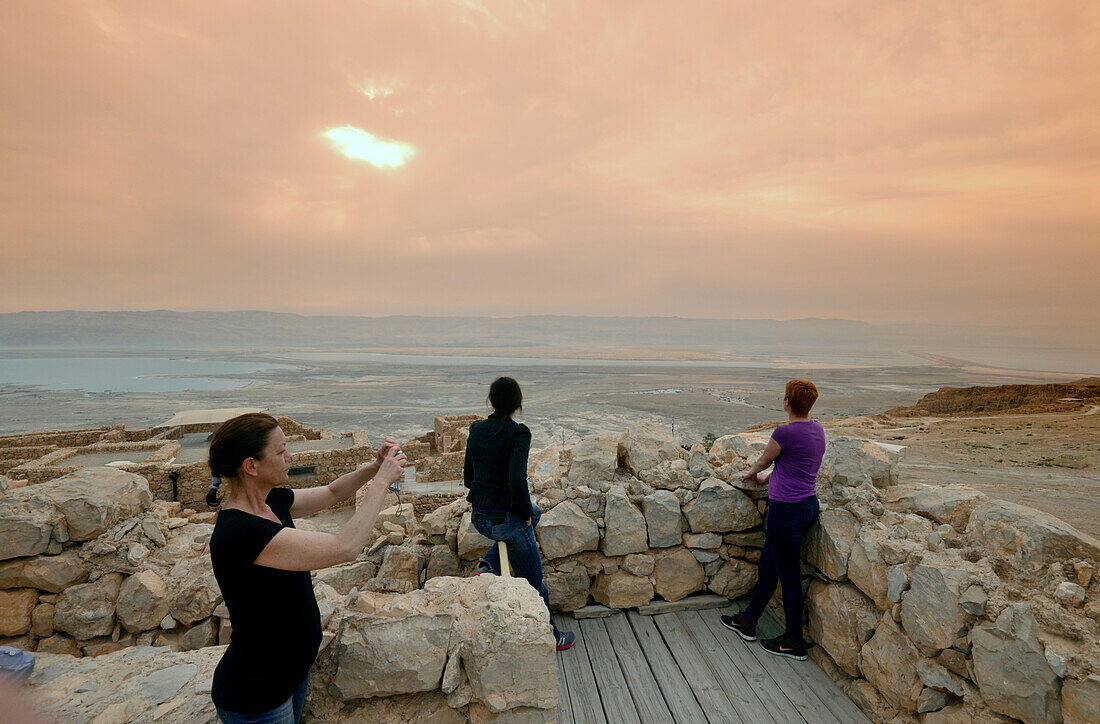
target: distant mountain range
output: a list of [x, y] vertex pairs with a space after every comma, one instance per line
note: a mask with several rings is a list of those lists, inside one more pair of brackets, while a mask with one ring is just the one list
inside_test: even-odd
[[694, 319], [670, 317], [615, 317], [529, 316], [505, 318], [392, 316], [382, 317], [316, 316], [255, 311], [211, 312], [146, 311], [138, 312], [93, 312], [61, 311], [0, 314], [0, 348], [49, 349], [224, 349], [282, 350], [300, 348], [363, 348], [694, 347], [748, 354], [769, 349], [858, 350], [885, 354], [916, 350], [947, 350], [973, 347], [1091, 349], [1100, 346], [1096, 333], [1072, 335], [1057, 327], [1010, 328], [939, 325], [879, 325], [840, 319]]

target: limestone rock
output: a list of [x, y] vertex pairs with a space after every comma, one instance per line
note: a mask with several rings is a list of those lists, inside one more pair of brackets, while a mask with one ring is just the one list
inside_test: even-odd
[[1054, 598], [1065, 605], [1074, 607], [1082, 605], [1086, 597], [1086, 590], [1080, 584], [1064, 581], [1057, 586], [1054, 594]]
[[657, 558], [653, 575], [655, 592], [667, 601], [677, 601], [704, 587], [704, 571], [702, 566], [688, 550], [680, 548]]
[[611, 436], [591, 436], [583, 439], [572, 448], [572, 456], [567, 477], [572, 485], [592, 485], [596, 483], [611, 481], [618, 466], [618, 440]]
[[1058, 518], [1031, 508], [999, 500], [990, 500], [977, 505], [970, 517], [966, 532], [974, 540], [994, 549], [1025, 570], [1035, 571], [1052, 563], [1075, 558], [1100, 559], [1100, 541], [1079, 531]]
[[625, 556], [620, 565], [623, 570], [638, 576], [648, 576], [652, 574], [654, 570], [654, 556], [648, 554], [632, 554]]
[[987, 500], [987, 496], [972, 488], [962, 485], [931, 486], [922, 484], [910, 484], [891, 488], [887, 494], [887, 507], [896, 511], [913, 513], [930, 518], [938, 523], [951, 525], [959, 533], [965, 532], [971, 513], [978, 504]]
[[606, 556], [617, 556], [648, 551], [646, 537], [646, 524], [644, 516], [631, 503], [623, 487], [615, 484], [606, 494], [605, 511], [605, 527], [600, 547], [601, 552]]
[[919, 695], [923, 686], [916, 671], [916, 664], [921, 659], [916, 649], [887, 613], [880, 620], [873, 636], [860, 650], [860, 669], [866, 679], [873, 684], [892, 706], [903, 711], [916, 712]]
[[568, 500], [560, 503], [543, 515], [536, 529], [541, 550], [544, 556], [550, 560], [589, 550], [596, 550], [599, 544], [599, 531], [595, 522], [583, 512], [580, 507], [573, 502]]
[[0, 590], [0, 636], [19, 636], [30, 631], [32, 624], [32, 614], [38, 602], [38, 591], [31, 588]]
[[544, 582], [547, 588], [551, 607], [555, 610], [567, 612], [572, 611], [587, 605], [591, 583], [591, 579], [584, 566], [578, 566], [569, 572], [551, 571], [544, 574]]
[[742, 596], [751, 591], [755, 585], [758, 577], [758, 566], [742, 560], [733, 558], [724, 563], [717, 573], [709, 581], [708, 588], [715, 593], [733, 599]]
[[425, 574], [426, 579], [442, 576], [459, 576], [461, 572], [461, 564], [453, 552], [445, 545], [435, 545], [431, 550], [426, 567]]
[[729, 464], [739, 460], [744, 461], [755, 459], [763, 449], [766, 444], [766, 439], [762, 436], [751, 436], [744, 434], [736, 434], [716, 438], [708, 453], [723, 464]]
[[74, 639], [59, 633], [56, 633], [48, 637], [40, 639], [37, 646], [36, 651], [40, 653], [45, 653], [64, 654], [73, 657], [82, 657], [83, 653], [77, 644]]
[[620, 609], [631, 608], [648, 603], [652, 600], [654, 593], [653, 587], [648, 579], [632, 575], [623, 571], [618, 571], [613, 573], [601, 573], [596, 576], [592, 592], [593, 597], [604, 606]]
[[376, 564], [368, 560], [363, 560], [319, 570], [314, 577], [315, 582], [322, 582], [333, 587], [337, 591], [346, 596], [352, 588], [364, 589], [366, 582], [375, 577], [377, 570]]
[[212, 647], [190, 652], [176, 652], [141, 645], [98, 656], [93, 662], [58, 654], [41, 653], [29, 682], [30, 690], [36, 701], [45, 710], [58, 715], [65, 721], [91, 722], [95, 724], [126, 724], [130, 722], [169, 724], [218, 721], [209, 694], [213, 671], [224, 651], [224, 647]]
[[561, 471], [561, 457], [562, 447], [558, 445], [552, 445], [541, 450], [530, 452], [528, 459], [528, 480], [545, 480], [559, 476]]
[[213, 573], [209, 556], [201, 556], [180, 562], [180, 567], [169, 574], [169, 610], [172, 617], [177, 621], [189, 626], [212, 615], [213, 610], [222, 600], [221, 592]]
[[819, 581], [812, 581], [805, 601], [808, 615], [808, 632], [812, 640], [823, 648], [843, 671], [853, 677], [860, 677], [860, 654], [862, 648], [875, 632], [880, 615], [872, 600], [850, 584], [829, 584]]
[[460, 559], [467, 560], [474, 560], [484, 555], [495, 542], [480, 534], [472, 524], [470, 512], [466, 512], [462, 516], [458, 530], [457, 545], [457, 552]]
[[923, 564], [915, 567], [910, 577], [910, 588], [902, 597], [902, 623], [908, 635], [918, 646], [931, 655], [950, 646], [966, 629], [966, 614], [958, 604], [971, 579], [970, 572], [957, 567], [937, 564]]
[[29, 503], [27, 494], [21, 494], [26, 488], [13, 490], [0, 499], [0, 560], [45, 554], [55, 530], [64, 530], [64, 518], [54, 507]]
[[67, 589], [60, 594], [55, 609], [54, 628], [69, 634], [78, 639], [84, 640], [111, 634], [115, 626], [115, 607], [122, 581], [122, 574], [111, 573], [103, 576], [94, 582], [76, 585]]
[[648, 536], [648, 543], [650, 547], [657, 548], [669, 547], [679, 545], [682, 539], [682, 520], [680, 504], [674, 493], [666, 490], [658, 490], [652, 494], [645, 496], [643, 500], [644, 517]]
[[55, 607], [50, 603], [39, 603], [33, 610], [31, 616], [32, 625], [31, 630], [34, 635], [42, 638], [46, 638], [52, 636], [54, 632], [53, 621]]
[[9, 497], [23, 496], [32, 505], [55, 508], [65, 518], [68, 539], [78, 541], [90, 540], [100, 535], [120, 521], [137, 516], [150, 509], [152, 499], [147, 481], [140, 476], [110, 467], [84, 468], [57, 479], [20, 489], [11, 493]]
[[846, 579], [849, 559], [853, 545], [860, 528], [859, 520], [848, 510], [841, 508], [833, 508], [821, 512], [817, 520], [808, 531], [804, 551], [805, 559], [829, 579], [839, 581]]
[[381, 510], [379, 513], [376, 524], [380, 526], [384, 523], [390, 523], [396, 525], [405, 531], [408, 535], [412, 535], [420, 530], [420, 525], [417, 520], [412, 504], [401, 504]]
[[389, 580], [408, 582], [408, 591], [417, 588], [419, 584], [419, 576], [420, 560], [417, 554], [407, 547], [395, 547], [391, 546], [386, 549], [382, 564], [379, 568], [377, 578]]
[[618, 442], [618, 464], [637, 478], [642, 472], [653, 468], [662, 462], [680, 459], [682, 450], [677, 442], [661, 429], [638, 427], [625, 430]]
[[1062, 688], [1062, 713], [1066, 724], [1093, 724], [1100, 721], [1100, 675], [1092, 674], [1083, 679], [1065, 681]]
[[820, 472], [821, 476], [831, 484], [849, 487], [857, 487], [867, 484], [880, 488], [885, 488], [897, 484], [900, 454], [873, 442], [850, 437], [837, 437], [829, 439]]
[[425, 533], [430, 536], [441, 535], [446, 535], [447, 525], [447, 521], [450, 516], [450, 511], [448, 506], [442, 506], [424, 516], [421, 522], [422, 527]]
[[889, 593], [888, 566], [882, 554], [880, 537], [868, 529], [864, 529], [856, 536], [849, 559], [847, 570], [848, 577], [857, 587], [874, 600], [879, 609], [886, 610], [889, 606]]
[[974, 675], [983, 699], [993, 711], [1030, 723], [1061, 721], [1061, 702], [1058, 695], [1058, 678], [1050, 668], [1035, 633], [1035, 622], [1025, 604], [1015, 603], [1005, 608], [995, 622], [977, 627], [971, 632], [972, 652]]
[[[440, 688], [448, 661], [457, 656], [445, 684], [454, 694], [463, 688], [471, 703], [479, 703], [495, 713], [528, 706], [553, 711], [557, 703], [557, 667], [548, 613], [536, 591], [523, 579], [482, 576], [470, 578], [438, 578], [428, 581], [424, 588], [402, 596], [369, 593], [360, 595], [345, 612], [336, 637], [315, 667], [319, 686], [342, 700], [431, 691]], [[468, 691], [461, 683], [464, 674]]]
[[966, 685], [962, 678], [945, 667], [932, 661], [919, 661], [916, 668], [919, 677], [925, 686], [946, 691], [960, 697], [964, 696], [966, 689]]
[[129, 631], [136, 633], [156, 628], [168, 612], [168, 590], [163, 580], [155, 571], [145, 570], [126, 579], [121, 586], [116, 605], [116, 613], [121, 623]]
[[739, 531], [748, 529], [760, 524], [762, 519], [759, 511], [749, 496], [716, 478], [711, 478], [700, 483], [697, 498], [683, 507], [683, 512], [693, 533]]
[[703, 533], [699, 534], [688, 534], [684, 536], [684, 545], [690, 548], [711, 550], [720, 548], [723, 541], [721, 535], [714, 533]]
[[182, 650], [187, 651], [215, 645], [218, 639], [219, 626], [218, 619], [211, 617], [200, 622], [192, 627], [180, 637], [179, 642]]

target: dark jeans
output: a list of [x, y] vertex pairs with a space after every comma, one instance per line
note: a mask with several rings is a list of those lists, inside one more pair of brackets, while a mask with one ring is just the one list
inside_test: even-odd
[[[514, 576], [525, 578], [539, 593], [549, 610], [548, 592], [544, 583], [541, 559], [534, 531], [541, 517], [541, 509], [532, 503], [531, 522], [530, 526], [511, 512], [507, 513], [502, 521], [492, 521], [486, 515], [472, 510], [471, 521], [478, 532], [492, 540], [506, 542], [509, 563]], [[501, 569], [498, 547], [494, 545], [481, 559], [498, 576]], [[558, 630], [554, 627], [555, 637]]]
[[801, 550], [804, 534], [819, 514], [819, 503], [815, 495], [797, 502], [789, 503], [773, 500], [768, 500], [767, 524], [765, 544], [759, 564], [759, 577], [745, 615], [752, 622], [758, 622], [779, 581], [782, 585], [784, 610], [787, 636], [794, 644], [803, 642], [802, 623], [804, 602], [801, 582], [800, 561]]
[[229, 711], [216, 706], [217, 715], [224, 724], [296, 724], [300, 721], [309, 686], [310, 675], [308, 674], [296, 692], [287, 700], [280, 705], [267, 711], [255, 713], [241, 713]]

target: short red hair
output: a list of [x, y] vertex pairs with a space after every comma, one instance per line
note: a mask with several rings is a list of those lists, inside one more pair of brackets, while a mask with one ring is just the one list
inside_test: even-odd
[[812, 382], [802, 379], [793, 379], [786, 384], [785, 393], [785, 399], [789, 402], [792, 412], [797, 416], [802, 417], [807, 415], [818, 398], [818, 390]]

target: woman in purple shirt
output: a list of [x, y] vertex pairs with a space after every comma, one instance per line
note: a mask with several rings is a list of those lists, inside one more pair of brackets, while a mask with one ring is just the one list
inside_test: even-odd
[[[761, 646], [771, 653], [800, 660], [806, 660], [806, 646], [802, 633], [803, 599], [800, 570], [800, 555], [804, 534], [818, 516], [819, 506], [815, 492], [816, 478], [826, 447], [824, 430], [818, 421], [808, 419], [809, 412], [819, 395], [813, 382], [798, 379], [787, 382], [783, 404], [790, 422], [775, 429], [762, 455], [744, 475], [742, 480], [769, 486], [765, 545], [759, 564], [759, 576], [748, 608], [734, 615], [721, 617], [722, 623], [748, 641], [756, 640], [756, 626], [779, 581], [782, 585], [786, 632], [777, 638], [761, 640]], [[772, 473], [762, 473], [774, 460]]]

